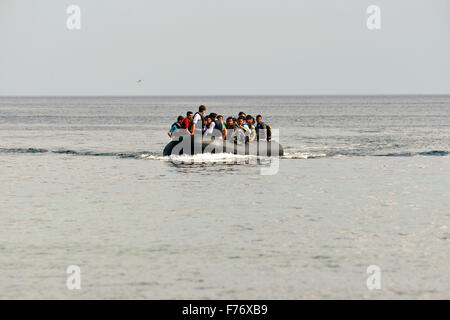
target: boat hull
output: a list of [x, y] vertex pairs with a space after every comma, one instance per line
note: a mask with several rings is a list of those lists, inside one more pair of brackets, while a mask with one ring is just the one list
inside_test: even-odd
[[202, 153], [229, 153], [243, 155], [266, 156], [282, 156], [284, 153], [283, 147], [276, 141], [256, 141], [243, 144], [239, 144], [232, 141], [218, 139], [214, 140], [206, 139], [202, 139], [202, 137], [192, 136], [179, 136], [167, 144], [163, 151], [164, 156], [188, 154], [191, 155]]

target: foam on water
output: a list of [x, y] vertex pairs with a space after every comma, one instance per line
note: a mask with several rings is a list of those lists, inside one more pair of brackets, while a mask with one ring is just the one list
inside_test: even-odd
[[327, 157], [327, 154], [323, 153], [318, 153], [300, 152], [295, 152], [291, 153], [286, 153], [280, 158], [285, 159], [311, 159]]
[[186, 163], [226, 163], [245, 162], [251, 160], [255, 160], [259, 158], [257, 156], [249, 155], [239, 155], [228, 153], [202, 153], [204, 154], [186, 155], [171, 155], [169, 159], [173, 162]]
[[177, 155], [165, 156], [143, 153], [136, 157], [138, 159], [150, 160], [168, 162], [184, 164], [206, 164], [210, 163], [221, 164], [236, 164], [254, 162], [259, 161], [260, 164], [270, 161], [270, 158], [266, 157], [260, 157], [252, 155], [239, 155], [228, 153], [207, 153], [191, 155]]

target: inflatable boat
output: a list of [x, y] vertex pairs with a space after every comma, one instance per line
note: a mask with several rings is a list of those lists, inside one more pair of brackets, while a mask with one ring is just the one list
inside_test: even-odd
[[263, 140], [244, 143], [219, 139], [209, 139], [198, 135], [190, 136], [192, 135], [177, 136], [170, 142], [166, 146], [163, 151], [164, 156], [187, 154], [192, 155], [202, 153], [229, 153], [243, 155], [268, 156], [268, 157], [275, 156], [282, 156], [284, 153], [283, 148], [277, 141], [269, 141]]

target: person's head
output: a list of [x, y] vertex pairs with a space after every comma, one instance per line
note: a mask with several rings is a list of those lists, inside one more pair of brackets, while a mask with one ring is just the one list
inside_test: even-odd
[[234, 122], [232, 117], [228, 117], [226, 121], [227, 126], [231, 127], [234, 123]]
[[223, 121], [223, 116], [222, 115], [218, 115], [217, 118], [218, 120]]
[[250, 124], [254, 123], [253, 122], [253, 117], [251, 115], [247, 115], [246, 118], [246, 122]]
[[239, 116], [237, 120], [237, 124], [240, 125], [242, 125], [243, 124], [245, 120], [243, 116]]
[[206, 125], [207, 125], [211, 124], [212, 120], [210, 116], [209, 115], [205, 117], [205, 121]]
[[193, 112], [192, 111], [188, 111], [186, 115], [186, 117], [190, 120], [194, 119], [193, 118]]
[[180, 125], [181, 123], [184, 119], [184, 118], [181, 114], [179, 117], [178, 115], [177, 121]]
[[203, 115], [206, 111], [206, 107], [204, 105], [200, 105], [199, 108], [199, 113]]
[[257, 115], [256, 117], [256, 121], [257, 123], [261, 123], [262, 121], [262, 116], [261, 115]]
[[217, 114], [215, 113], [210, 113], [209, 117], [210, 117], [212, 121], [213, 121], [217, 119]]
[[238, 116], [240, 117], [244, 117], [245, 119], [246, 115], [245, 113], [241, 111], [242, 112], [239, 112]]
[[237, 118], [233, 117], [232, 120], [233, 120], [233, 124], [236, 125], [237, 125]]

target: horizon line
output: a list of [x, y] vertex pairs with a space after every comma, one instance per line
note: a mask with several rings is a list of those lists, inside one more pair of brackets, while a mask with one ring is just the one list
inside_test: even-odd
[[398, 94], [166, 94], [144, 95], [93, 95], [0, 95], [0, 99], [3, 98], [136, 98], [169, 97], [405, 97], [409, 96], [413, 97], [426, 96], [450, 96], [450, 93], [430, 93], [422, 94], [424, 93], [410, 94], [400, 93]]

